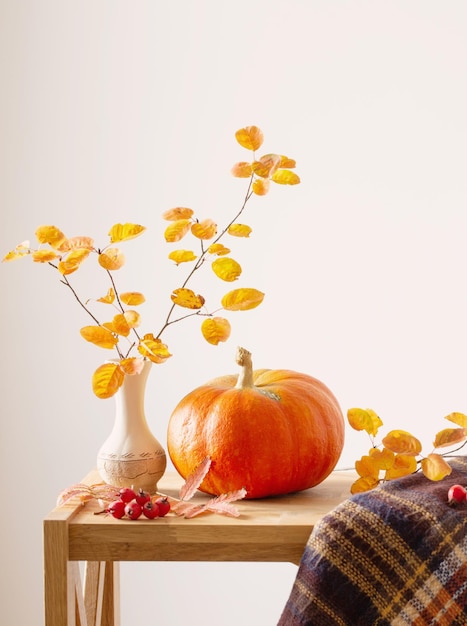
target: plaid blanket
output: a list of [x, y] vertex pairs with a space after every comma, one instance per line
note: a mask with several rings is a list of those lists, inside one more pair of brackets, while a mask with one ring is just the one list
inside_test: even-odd
[[419, 473], [389, 482], [369, 492], [352, 496], [327, 515], [315, 527], [306, 546], [292, 590], [279, 622], [279, 626], [403, 626], [412, 625], [467, 626], [467, 502], [453, 507], [447, 504], [447, 493], [450, 485], [458, 483], [467, 487], [467, 457], [457, 457], [449, 461], [454, 470], [450, 476], [439, 482], [431, 482]]

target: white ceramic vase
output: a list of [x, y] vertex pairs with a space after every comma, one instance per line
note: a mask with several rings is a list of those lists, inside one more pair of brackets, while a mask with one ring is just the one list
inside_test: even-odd
[[103, 481], [117, 487], [132, 487], [137, 490], [144, 489], [152, 494], [157, 491], [157, 483], [164, 474], [167, 462], [165, 450], [149, 429], [145, 414], [144, 404], [146, 384], [152, 364], [149, 360], [144, 362], [144, 367], [140, 374], [126, 376], [122, 386], [115, 396], [116, 408], [114, 425], [110, 435], [99, 450], [97, 458], [97, 468]]

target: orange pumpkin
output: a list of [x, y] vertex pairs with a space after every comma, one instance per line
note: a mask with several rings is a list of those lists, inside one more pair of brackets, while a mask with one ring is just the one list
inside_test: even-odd
[[211, 459], [211, 467], [200, 488], [203, 492], [218, 495], [244, 487], [247, 491], [247, 498], [258, 498], [303, 490], [314, 486], [323, 481], [334, 468], [342, 452], [344, 440], [344, 419], [336, 398], [322, 382], [308, 375], [288, 370], [252, 370], [251, 353], [241, 348], [237, 352], [237, 363], [242, 367], [240, 374], [216, 378], [186, 395], [175, 408], [170, 418], [168, 428], [168, 451], [175, 468], [186, 479], [207, 456]]

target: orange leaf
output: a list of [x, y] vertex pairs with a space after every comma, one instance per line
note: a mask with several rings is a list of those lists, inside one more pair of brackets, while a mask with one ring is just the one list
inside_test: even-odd
[[98, 261], [101, 266], [105, 269], [111, 271], [120, 269], [125, 263], [125, 257], [123, 253], [117, 248], [109, 248], [98, 255]]
[[228, 234], [232, 236], [239, 237], [243, 237], [247, 238], [251, 234], [252, 230], [250, 226], [242, 224], [232, 224], [227, 230]]
[[289, 185], [295, 185], [300, 183], [300, 177], [295, 173], [285, 169], [279, 169], [270, 177], [275, 183]]
[[126, 375], [135, 375], [140, 374], [144, 366], [144, 358], [129, 357], [131, 358], [122, 359], [120, 362], [120, 366]]
[[420, 454], [422, 447], [420, 441], [415, 437], [406, 431], [402, 430], [392, 430], [383, 438], [382, 442], [385, 447], [397, 454], [410, 455], [415, 456]]
[[165, 229], [164, 235], [166, 242], [171, 243], [177, 242], [181, 240], [189, 231], [192, 223], [190, 219], [179, 219], [181, 220], [174, 221]]
[[98, 302], [107, 304], [111, 304], [114, 302], [115, 298], [115, 292], [113, 288], [109, 288], [108, 292], [107, 292], [106, 296], [102, 297], [97, 300]]
[[169, 221], [175, 221], [189, 219], [193, 216], [194, 212], [192, 209], [184, 207], [177, 207], [168, 210], [163, 213], [162, 216], [163, 219]]
[[252, 169], [255, 174], [263, 178], [270, 178], [276, 171], [280, 167], [281, 159], [280, 155], [274, 154], [268, 154], [263, 156], [259, 160], [252, 162]]
[[168, 358], [172, 356], [169, 352], [167, 346], [159, 339], [154, 338], [153, 334], [146, 334], [140, 342], [137, 350], [145, 357], [155, 363], [159, 364], [165, 362]]
[[383, 423], [377, 414], [372, 409], [350, 408], [347, 413], [347, 418], [349, 423], [352, 428], [358, 431], [365, 430], [370, 435], [374, 436], [377, 434], [378, 430]]
[[248, 126], [238, 130], [235, 134], [236, 139], [239, 144], [246, 149], [254, 151], [258, 149], [262, 145], [264, 137], [262, 131], [256, 126]]
[[48, 244], [55, 249], [59, 248], [62, 243], [66, 240], [64, 233], [55, 226], [48, 225], [44, 225], [37, 228], [35, 235], [40, 244]]
[[182, 307], [195, 310], [195, 309], [199, 309], [203, 306], [205, 301], [204, 297], [200, 295], [196, 295], [191, 289], [184, 288], [180, 288], [174, 290], [171, 296], [172, 301], [176, 304]]
[[105, 399], [111, 397], [116, 393], [123, 383], [125, 374], [118, 363], [107, 363], [100, 366], [93, 374], [92, 383], [93, 390], [96, 396], [102, 399]]
[[122, 314], [116, 314], [110, 324], [105, 324], [105, 327], [117, 334], [126, 337], [130, 334], [131, 329], [127, 321], [126, 317]]
[[401, 454], [396, 454], [393, 465], [388, 469], [386, 471], [384, 476], [385, 480], [390, 480], [398, 478], [409, 475], [416, 471], [417, 467], [417, 461], [413, 455]]
[[230, 249], [219, 243], [216, 243], [209, 246], [207, 251], [211, 254], [215, 254], [219, 256], [222, 256], [230, 253]]
[[296, 166], [296, 161], [287, 157], [283, 155], [281, 155], [281, 159], [280, 168], [285, 168], [289, 169], [297, 167]]
[[129, 223], [124, 224], [117, 224], [113, 225], [108, 234], [110, 238], [111, 243], [115, 243], [124, 241], [138, 237], [138, 236], [147, 229], [145, 227], [137, 224]]
[[113, 349], [118, 342], [118, 338], [110, 331], [102, 326], [88, 326], [81, 328], [80, 333], [83, 338], [89, 342], [106, 349]]
[[179, 249], [180, 250], [175, 250], [171, 252], [168, 256], [169, 259], [173, 261], [178, 265], [181, 263], [194, 261], [197, 257], [192, 251]]
[[[32, 258], [34, 262], [43, 263], [47, 263], [52, 261], [57, 258], [59, 258], [57, 254], [54, 250], [46, 249], [43, 249], [32, 252]], [[18, 256], [24, 256], [23, 254]]]
[[459, 412], [453, 412], [444, 418], [454, 423], [463, 428], [467, 428], [467, 415], [464, 414]]
[[252, 189], [255, 194], [261, 196], [265, 196], [268, 192], [270, 187], [270, 183], [268, 179], [264, 179], [260, 178], [254, 181], [252, 185]]
[[440, 431], [435, 435], [434, 446], [435, 448], [448, 447], [453, 445], [462, 442], [466, 439], [467, 434], [465, 428], [448, 428]]
[[229, 292], [223, 297], [221, 302], [224, 309], [231, 311], [242, 311], [254, 309], [262, 303], [265, 294], [253, 288], [240, 288]]
[[361, 477], [355, 481], [351, 486], [350, 490], [352, 494], [362, 493], [373, 489], [378, 486], [379, 480], [374, 478], [368, 477]]
[[125, 311], [123, 315], [126, 320], [129, 327], [131, 328], [135, 328], [139, 326], [141, 321], [141, 318], [139, 313], [133, 310], [127, 310], [129, 311]]
[[380, 469], [378, 465], [375, 461], [371, 456], [362, 456], [361, 459], [355, 462], [355, 468], [360, 477], [364, 477], [376, 479], [379, 477], [379, 471]]
[[58, 248], [59, 252], [63, 253], [78, 249], [86, 249], [90, 251], [94, 249], [94, 242], [92, 238], [88, 237], [72, 237], [74, 238], [65, 239]]
[[67, 275], [72, 273], [78, 269], [84, 260], [88, 257], [90, 253], [89, 249], [80, 248], [72, 251], [67, 256], [65, 260], [61, 261], [58, 265], [58, 269], [62, 275]]
[[381, 450], [377, 448], [372, 448], [369, 453], [373, 460], [376, 466], [382, 470], [386, 470], [392, 467], [394, 463], [395, 457], [393, 452], [385, 448]]
[[199, 239], [203, 240], [207, 240], [211, 239], [216, 235], [217, 231], [217, 225], [214, 221], [210, 219], [206, 219], [201, 222], [194, 223], [191, 227], [191, 231], [193, 235]]
[[207, 342], [213, 345], [217, 345], [221, 342], [227, 341], [231, 332], [231, 327], [229, 322], [227, 319], [219, 317], [214, 317], [212, 318], [208, 318], [203, 321], [201, 328], [202, 333]]
[[421, 461], [421, 467], [424, 475], [429, 479], [433, 481], [439, 481], [452, 473], [452, 469], [442, 456], [438, 454], [432, 453]]
[[212, 263], [212, 268], [214, 272], [218, 277], [227, 282], [232, 282], [238, 279], [242, 272], [242, 269], [239, 263], [238, 263], [232, 258], [223, 256], [214, 260]]
[[125, 292], [120, 295], [121, 302], [129, 306], [137, 306], [145, 302], [145, 297], [142, 293], [138, 292]]
[[232, 175], [239, 178], [249, 178], [252, 173], [252, 167], [251, 163], [247, 162], [238, 162], [232, 167], [231, 171]]

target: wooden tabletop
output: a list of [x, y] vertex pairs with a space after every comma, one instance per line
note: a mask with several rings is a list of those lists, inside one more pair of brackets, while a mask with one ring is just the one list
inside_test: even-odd
[[[106, 514], [96, 515], [100, 508], [98, 501], [90, 501], [83, 506], [70, 503], [54, 509], [45, 520], [45, 524], [66, 522], [68, 531], [69, 560], [84, 561], [280, 561], [298, 563], [312, 529], [316, 522], [350, 495], [350, 486], [355, 479], [355, 473], [351, 471], [335, 471], [323, 483], [311, 489], [285, 496], [254, 500], [242, 500], [234, 503], [240, 513], [238, 519], [208, 512], [191, 519], [185, 519], [169, 513], [165, 518], [129, 520], [117, 520]], [[168, 472], [160, 481], [158, 491], [177, 498], [183, 479], [175, 473]], [[96, 471], [92, 471], [81, 481], [92, 485], [101, 482]], [[205, 502], [210, 497], [198, 492], [191, 502]]]

